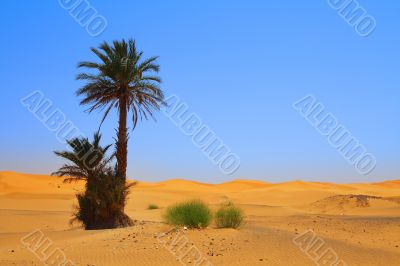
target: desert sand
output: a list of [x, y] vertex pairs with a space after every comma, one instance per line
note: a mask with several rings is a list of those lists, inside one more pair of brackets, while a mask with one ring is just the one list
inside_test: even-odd
[[[60, 178], [44, 175], [35, 175], [10, 172], [0, 172], [0, 265], [46, 265], [21, 242], [21, 238], [35, 230], [40, 230], [58, 248], [65, 254], [66, 258], [76, 265], [181, 265], [176, 253], [172, 252], [157, 238], [171, 239], [175, 233], [183, 234], [189, 241], [187, 245], [196, 247], [210, 265], [317, 265], [327, 265], [322, 258], [315, 262], [316, 258], [329, 248], [337, 257], [338, 265], [400, 265], [400, 181], [389, 181], [378, 183], [339, 184], [296, 181], [276, 184], [257, 181], [239, 180], [214, 185], [178, 179], [157, 183], [139, 182], [132, 189], [126, 212], [135, 220], [135, 226], [128, 228], [108, 230], [85, 231], [77, 225], [69, 224], [75, 201], [75, 193], [83, 188], [83, 183], [64, 184]], [[162, 213], [168, 205], [187, 199], [200, 198], [214, 208], [228, 201], [235, 203], [243, 209], [246, 215], [246, 224], [238, 230], [230, 229], [217, 229], [212, 225], [204, 230], [184, 230], [161, 235], [172, 228], [162, 222]], [[314, 245], [312, 250], [305, 252], [297, 245], [302, 238], [293, 239], [301, 235], [308, 230], [312, 230], [317, 238], [323, 241], [320, 249]], [[161, 209], [147, 210], [148, 204], [157, 204]], [[195, 265], [196, 261], [185, 259], [183, 265]]]

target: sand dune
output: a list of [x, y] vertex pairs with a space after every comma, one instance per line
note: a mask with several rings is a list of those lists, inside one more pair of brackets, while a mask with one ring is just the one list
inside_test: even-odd
[[[20, 241], [21, 237], [36, 229], [40, 229], [77, 265], [180, 265], [175, 257], [156, 240], [155, 236], [170, 229], [162, 221], [162, 213], [166, 206], [185, 199], [200, 198], [215, 208], [222, 203], [231, 201], [243, 208], [247, 216], [247, 224], [239, 230], [209, 228], [201, 231], [195, 230], [184, 233], [207, 259], [215, 265], [316, 265], [313, 261], [292, 242], [293, 238], [310, 229], [323, 239], [326, 247], [331, 247], [347, 265], [400, 265], [400, 181], [390, 181], [367, 184], [342, 184], [296, 181], [277, 184], [250, 180], [236, 180], [220, 184], [208, 184], [180, 179], [175, 179], [157, 183], [139, 182], [133, 187], [127, 207], [127, 213], [137, 221], [135, 226], [125, 229], [90, 231], [85, 231], [76, 226], [71, 227], [68, 223], [75, 203], [75, 193], [83, 189], [83, 183], [64, 184], [60, 178], [43, 175], [34, 175], [11, 172], [0, 172], [0, 265], [42, 265], [41, 261], [23, 246]], [[158, 204], [162, 209], [154, 210], [146, 210], [149, 203]]]
[[311, 204], [309, 210], [315, 213], [319, 213], [340, 214], [342, 215], [347, 214], [357, 214], [380, 215], [384, 214], [388, 216], [392, 215], [396, 216], [400, 214], [398, 211], [400, 204], [397, 197], [381, 197], [366, 195], [336, 195], [319, 200]]

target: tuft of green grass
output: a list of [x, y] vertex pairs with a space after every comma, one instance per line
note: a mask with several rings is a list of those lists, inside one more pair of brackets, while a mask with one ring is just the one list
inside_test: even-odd
[[189, 228], [202, 228], [207, 227], [210, 223], [212, 219], [212, 213], [209, 207], [203, 202], [199, 200], [192, 200], [176, 204], [167, 208], [164, 218], [167, 223], [174, 225], [182, 226], [186, 226]]
[[220, 228], [232, 228], [236, 229], [240, 227], [244, 222], [244, 218], [245, 218], [243, 211], [232, 203], [228, 203], [220, 207], [215, 214], [215, 222], [217, 227]]
[[147, 208], [149, 210], [159, 209], [159, 206], [155, 204], [149, 204]]

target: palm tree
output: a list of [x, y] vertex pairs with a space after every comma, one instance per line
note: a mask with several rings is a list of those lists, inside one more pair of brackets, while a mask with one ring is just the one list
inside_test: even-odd
[[100, 45], [99, 49], [91, 48], [91, 51], [100, 59], [100, 63], [84, 61], [78, 64], [79, 69], [82, 67], [92, 71], [89, 73], [82, 73], [77, 76], [77, 80], [84, 80], [88, 82], [76, 92], [78, 96], [84, 96], [80, 103], [82, 105], [89, 105], [89, 112], [98, 109], [104, 110], [104, 115], [101, 124], [113, 108], [117, 108], [119, 116], [119, 121], [117, 135], [116, 151], [117, 165], [117, 176], [126, 181], [127, 157], [127, 142], [128, 138], [127, 127], [127, 117], [130, 111], [132, 112], [133, 130], [139, 119], [153, 117], [153, 112], [159, 110], [164, 103], [164, 96], [162, 91], [159, 86], [162, 80], [156, 75], [159, 71], [159, 66], [156, 61], [158, 57], [151, 57], [143, 60], [143, 52], [136, 49], [135, 41], [131, 39], [126, 42], [125, 40], [113, 42], [112, 46], [105, 42]]
[[101, 134], [95, 133], [92, 143], [86, 138], [77, 138], [67, 141], [70, 150], [64, 151], [55, 151], [56, 155], [69, 161], [69, 163], [64, 164], [60, 169], [52, 174], [57, 176], [64, 177], [64, 182], [70, 182], [83, 180], [85, 183], [85, 191], [76, 195], [78, 202], [78, 207], [71, 222], [78, 221], [82, 223], [86, 229], [101, 229], [123, 227], [133, 225], [133, 221], [124, 213], [124, 206], [125, 206], [130, 187], [136, 183], [127, 184], [121, 179], [117, 177], [116, 172], [110, 164], [114, 157], [114, 153], [110, 156], [105, 155], [111, 146], [110, 144], [104, 147], [100, 146]]

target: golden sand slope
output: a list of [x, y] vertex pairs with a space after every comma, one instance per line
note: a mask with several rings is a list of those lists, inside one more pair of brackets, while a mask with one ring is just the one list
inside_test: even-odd
[[[127, 207], [127, 213], [137, 221], [135, 226], [125, 229], [90, 231], [85, 231], [75, 226], [71, 228], [68, 223], [75, 201], [74, 194], [83, 188], [83, 184], [63, 184], [61, 179], [44, 175], [32, 175], [9, 172], [0, 172], [0, 265], [43, 265], [41, 261], [21, 244], [20, 238], [38, 228], [77, 265], [180, 265], [175, 256], [159, 243], [155, 235], [166, 231], [170, 228], [162, 222], [162, 213], [167, 205], [186, 199], [199, 198], [207, 202], [214, 208], [223, 202], [231, 201], [241, 206], [247, 215], [247, 224], [239, 230], [209, 228], [201, 231], [196, 230], [183, 232], [188, 238], [210, 262], [216, 265], [315, 265], [315, 263], [292, 242], [293, 238], [310, 229], [324, 241], [323, 249], [331, 248], [348, 265], [400, 265], [400, 181], [390, 181], [373, 184], [339, 184], [295, 181], [277, 184], [245, 180], [238, 180], [215, 185], [177, 179], [156, 183], [139, 182], [133, 189]], [[154, 210], [146, 210], [149, 203], [157, 204], [162, 209]]]

